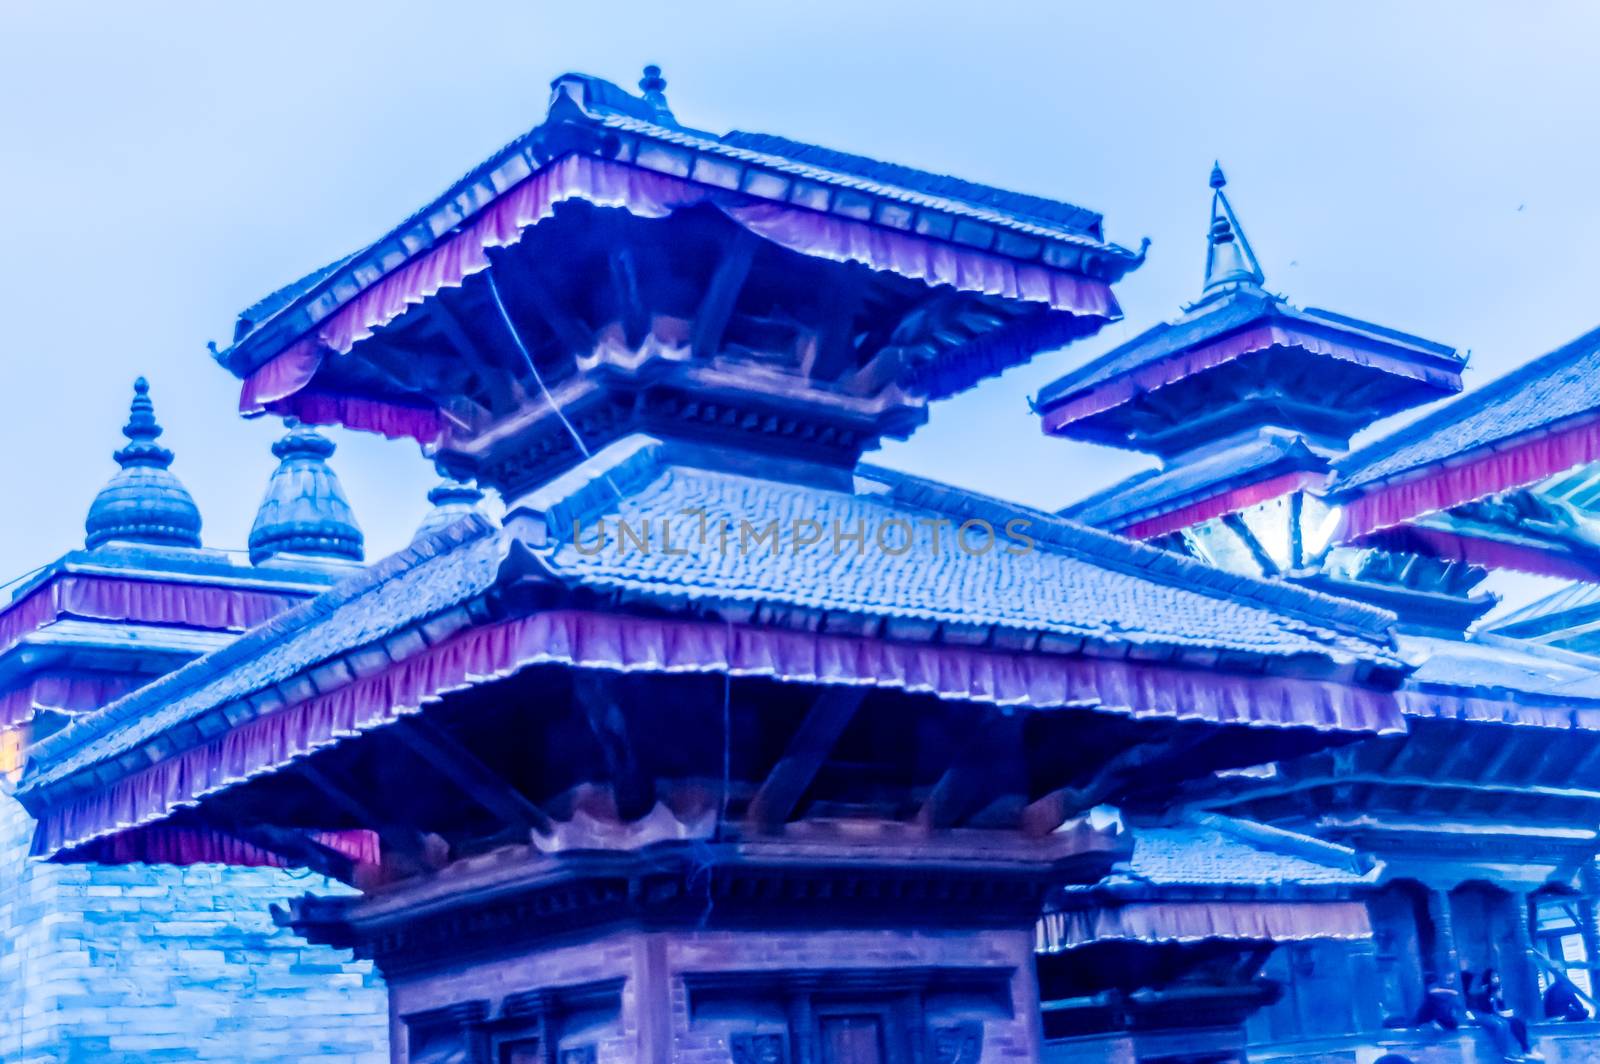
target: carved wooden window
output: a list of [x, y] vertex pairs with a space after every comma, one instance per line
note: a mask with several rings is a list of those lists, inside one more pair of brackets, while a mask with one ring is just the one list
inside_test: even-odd
[[1543, 962], [1537, 965], [1540, 993], [1548, 990], [1554, 979], [1554, 972], [1561, 970], [1584, 994], [1592, 996], [1594, 991], [1588, 966], [1590, 962], [1584, 930], [1586, 919], [1585, 902], [1577, 896], [1551, 892], [1534, 894], [1530, 899], [1533, 945]]
[[487, 1013], [487, 1001], [476, 1000], [402, 1017], [407, 1029], [407, 1064], [479, 1064], [483, 1059], [483, 1021]]
[[905, 969], [883, 970], [694, 973], [686, 976], [692, 1023], [733, 1023], [727, 1042], [731, 1064], [975, 1064], [982, 1056], [983, 1018], [1012, 1019], [1009, 969]]

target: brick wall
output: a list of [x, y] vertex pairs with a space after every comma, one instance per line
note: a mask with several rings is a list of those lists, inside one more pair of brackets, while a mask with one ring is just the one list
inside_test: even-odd
[[266, 869], [231, 869], [208, 864], [190, 867], [55, 865], [28, 859], [33, 824], [15, 800], [0, 794], [0, 1059], [10, 1064], [125, 1064], [174, 1061], [308, 1061], [329, 1064], [387, 1064], [387, 994], [370, 965], [345, 953], [311, 945], [273, 924], [268, 906], [310, 891], [327, 892], [341, 888], [322, 879]]

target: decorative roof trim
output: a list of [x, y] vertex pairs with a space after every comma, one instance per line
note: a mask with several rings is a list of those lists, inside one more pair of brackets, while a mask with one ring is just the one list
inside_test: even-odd
[[[1369, 534], [1515, 488], [1532, 485], [1580, 465], [1600, 460], [1600, 411], [1588, 411], [1513, 437], [1478, 446], [1380, 479], [1352, 484], [1337, 474], [1350, 466], [1341, 462], [1331, 489], [1333, 500], [1344, 504], [1344, 517], [1337, 541], [1350, 542]], [[1401, 431], [1412, 435], [1429, 432], [1438, 426], [1426, 418]]]
[[1143, 541], [1186, 529], [1205, 521], [1235, 513], [1294, 492], [1320, 488], [1326, 481], [1327, 473], [1308, 470], [1300, 470], [1282, 474], [1250, 484], [1244, 484], [1152, 516], [1139, 518], [1125, 524], [1119, 521], [1111, 526], [1123, 535]]
[[126, 739], [94, 759], [52, 760], [26, 780], [17, 797], [41, 818], [34, 852], [47, 855], [165, 818], [171, 812], [440, 700], [447, 694], [545, 664], [646, 674], [717, 673], [813, 684], [871, 686], [988, 704], [1088, 710], [1145, 719], [1203, 719], [1220, 725], [1381, 733], [1403, 729], [1391, 694], [1339, 682], [1236, 674], [1044, 652], [1018, 653], [952, 645], [928, 646], [735, 624], [564, 610], [545, 611], [492, 624], [476, 624], [459, 608], [450, 624], [437, 626], [432, 618], [408, 629], [422, 639], [391, 636], [302, 671], [262, 702], [249, 695], [167, 728], [151, 740]]
[[1481, 440], [1450, 454], [1421, 459], [1387, 473], [1369, 472], [1418, 441], [1435, 437], [1446, 429], [1504, 401], [1514, 400], [1519, 391], [1568, 367], [1572, 363], [1592, 355], [1600, 341], [1599, 327], [1544, 355], [1444, 405], [1425, 416], [1350, 454], [1337, 465], [1340, 485], [1342, 491], [1367, 490], [1368, 484], [1385, 484], [1429, 468], [1462, 461], [1475, 452], [1505, 448], [1520, 440], [1555, 430], [1558, 424], [1580, 422], [1596, 412], [1583, 410], [1560, 420], [1507, 436]]

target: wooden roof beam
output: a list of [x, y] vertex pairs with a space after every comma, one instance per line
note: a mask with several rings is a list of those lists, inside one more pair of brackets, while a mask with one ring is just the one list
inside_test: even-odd
[[444, 862], [437, 846], [430, 848], [428, 840], [420, 830], [395, 823], [379, 814], [359, 798], [308, 762], [298, 763], [296, 771], [325, 801], [362, 825], [376, 832], [385, 851], [397, 857], [401, 873], [409, 874], [442, 867]]
[[502, 414], [518, 409], [527, 404], [529, 396], [514, 372], [510, 371], [489, 354], [479, 342], [470, 335], [466, 324], [446, 299], [436, 298], [429, 303], [435, 324], [459, 358], [486, 387], [486, 397], [492, 402], [498, 393], [497, 385], [505, 385], [505, 402], [497, 411]]
[[980, 714], [978, 722], [945, 772], [933, 787], [916, 816], [919, 822], [934, 830], [956, 827], [1000, 796], [1007, 785], [1023, 787], [1023, 780], [1007, 770], [1019, 764], [1022, 738], [1022, 717], [1020, 713], [987, 710]]
[[697, 310], [691, 332], [690, 343], [692, 355], [696, 360], [709, 361], [719, 353], [735, 306], [749, 274], [760, 239], [742, 227], [738, 227], [728, 242], [713, 271]]
[[555, 294], [555, 285], [539, 254], [525, 245], [520, 252], [513, 249], [494, 257], [490, 268], [496, 271], [496, 283], [511, 303], [531, 308], [536, 316], [550, 329], [559, 345], [568, 355], [576, 357], [590, 354], [596, 346], [596, 332]]
[[395, 737], [426, 763], [432, 766], [467, 796], [510, 827], [520, 832], [548, 833], [551, 828], [550, 818], [540, 808], [447, 732], [416, 715], [400, 719], [388, 729]]
[[1532, 797], [1600, 802], [1600, 790], [1464, 780], [1392, 775], [1385, 773], [1362, 773], [1358, 774], [1308, 777], [1285, 784], [1245, 790], [1200, 803], [1209, 807], [1235, 806], [1257, 801], [1294, 795], [1323, 788], [1351, 785], [1369, 785], [1381, 788], [1414, 788], [1420, 791], [1466, 791], [1481, 794], [1500, 794], [1515, 798]]
[[372, 866], [362, 866], [351, 857], [317, 841], [301, 831], [258, 822], [246, 824], [213, 809], [203, 809], [198, 813], [202, 822], [212, 829], [279, 857], [292, 867], [303, 867], [322, 875], [350, 884], [358, 884], [358, 878], [365, 882], [367, 878], [358, 871]]
[[1050, 832], [1071, 816], [1105, 802], [1116, 794], [1130, 776], [1145, 770], [1159, 762], [1174, 758], [1181, 753], [1191, 753], [1212, 737], [1197, 736], [1189, 739], [1173, 738], [1166, 741], [1137, 741], [1104, 761], [1087, 780], [1066, 785], [1039, 798], [1027, 806], [1022, 815], [1024, 832], [1041, 835]]
[[757, 829], [769, 832], [779, 830], [787, 821], [866, 697], [867, 689], [863, 687], [830, 686], [819, 693], [784, 751], [749, 804], [746, 817]]

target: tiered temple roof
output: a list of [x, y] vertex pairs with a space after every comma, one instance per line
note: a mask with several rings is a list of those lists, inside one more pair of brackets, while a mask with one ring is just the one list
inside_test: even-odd
[[[543, 607], [501, 633], [496, 674], [549, 662], [632, 671], [706, 671], [924, 692], [947, 698], [1033, 707], [1092, 705], [1115, 715], [1251, 725], [1235, 738], [1229, 759], [1248, 763], [1263, 725], [1307, 729], [1383, 730], [1398, 724], [1381, 691], [1403, 668], [1388, 648], [1390, 615], [1284, 586], [1253, 583], [1051, 517], [888, 471], [869, 469], [841, 482], [814, 468], [808, 480], [730, 473], [707, 451], [645, 439], [625, 440], [529, 498], [508, 516], [504, 535], [476, 516], [427, 537], [334, 591], [49, 740], [36, 754], [45, 767], [29, 780], [29, 796], [97, 790], [134, 768], [124, 754], [154, 745], [176, 762], [205, 752], [180, 736], [267, 718], [384, 667], [416, 668], [453, 634], [487, 623], [510, 587], [538, 587]], [[357, 699], [349, 719], [328, 719], [284, 748], [277, 739], [229, 773], [264, 771], [404, 710]], [[898, 555], [833, 547], [834, 528], [912, 535]], [[1190, 671], [1172, 688], [1157, 663], [1280, 673], [1273, 682]], [[45, 828], [49, 850], [76, 845], [114, 826]], [[984, 547], [978, 524], [1004, 535], [1008, 524], [1022, 540]], [[165, 787], [145, 818], [169, 814], [174, 795]], [[775, 536], [751, 547], [746, 514]], [[885, 650], [868, 653], [862, 638], [891, 639]], [[448, 687], [409, 695], [430, 702]], [[190, 798], [227, 784], [219, 777]]]
[[[547, 118], [379, 241], [248, 309], [222, 362], [244, 379], [243, 407], [418, 439], [448, 476], [475, 479], [507, 500], [502, 527], [475, 512], [471, 489], [450, 485], [412, 545], [38, 743], [19, 797], [40, 817], [36, 852], [57, 861], [212, 861], [309, 867], [362, 887], [361, 897], [308, 897], [283, 918], [314, 940], [357, 947], [383, 965], [412, 1052], [446, 1055], [499, 1038], [565, 1051], [562, 1017], [603, 998], [620, 1055], [651, 1059], [698, 1037], [717, 1048], [811, 1044], [810, 994], [893, 988], [924, 1046], [1001, 1031], [1009, 1055], [1038, 1055], [1030, 929], [1045, 896], [1076, 883], [1098, 911], [1183, 897], [1235, 919], [1182, 957], [1184, 980], [1225, 968], [1239, 1016], [1270, 998], [1256, 976], [1271, 940], [1304, 938], [1306, 912], [1262, 907], [1328, 904], [1342, 936], [1367, 931], [1354, 897], [1374, 871], [1341, 847], [1219, 817], [1160, 818], [1185, 782], [1266, 763], [1292, 767], [1404, 738], [1407, 716], [1449, 727], [1468, 717], [1584, 732], [1589, 718], [1528, 709], [1547, 693], [1459, 679], [1418, 711], [1407, 702], [1415, 648], [1396, 644], [1394, 614], [1283, 582], [1252, 579], [1037, 511], [859, 463], [864, 450], [921, 424], [929, 402], [1096, 329], [1118, 314], [1110, 288], [1140, 257], [1106, 242], [1093, 212], [767, 136], [701, 133], [673, 117], [656, 71], [636, 97], [594, 77], [558, 78]], [[1324, 312], [1295, 310], [1269, 294], [1217, 174], [1202, 302], [1042, 398], [1053, 431], [1111, 435], [1169, 460], [1132, 508], [1101, 498], [1096, 517], [1119, 529], [1234, 492], [1326, 477], [1330, 455], [1373, 416], [1458, 387], [1460, 360], [1447, 348]], [[318, 436], [293, 428], [251, 546], [264, 558], [359, 550]], [[806, 971], [771, 971], [770, 930], [797, 927], [832, 950]], [[1194, 785], [1189, 795], [1280, 818], [1252, 773]], [[1115, 1008], [1117, 1022], [1186, 1016], [1182, 993]], [[882, 933], [909, 932], [900, 944], [937, 941], [923, 965], [883, 965]], [[935, 1019], [950, 997], [1004, 1005], [982, 1022]], [[560, 952], [578, 943], [585, 984], [567, 985]], [[730, 1017], [794, 1027], [704, 1034]], [[524, 983], [466, 979], [506, 959]], [[1103, 809], [1109, 802], [1134, 817], [1131, 839]]]
[[1316, 489], [1326, 484], [1331, 464], [1355, 432], [1390, 414], [1458, 391], [1463, 359], [1450, 347], [1325, 310], [1296, 308], [1264, 288], [1264, 274], [1227, 197], [1221, 168], [1215, 168], [1205, 279], [1200, 299], [1175, 321], [1158, 325], [1042, 389], [1034, 404], [1046, 433], [1155, 454], [1163, 463], [1064, 510], [1067, 515], [1141, 539], [1151, 539], [1301, 489]]
[[[726, 441], [775, 453], [807, 452], [844, 467], [884, 436], [902, 437], [926, 418], [926, 403], [1101, 327], [1120, 314], [1108, 287], [1141, 258], [1102, 239], [1099, 216], [1071, 205], [1012, 193], [771, 137], [735, 133], [720, 137], [681, 126], [667, 112], [594, 77], [557, 78], [546, 121], [496, 154], [378, 242], [247, 309], [222, 363], [245, 379], [242, 406], [420, 439], [448, 471], [513, 495], [632, 430]], [[548, 268], [558, 246], [563, 270]]]

